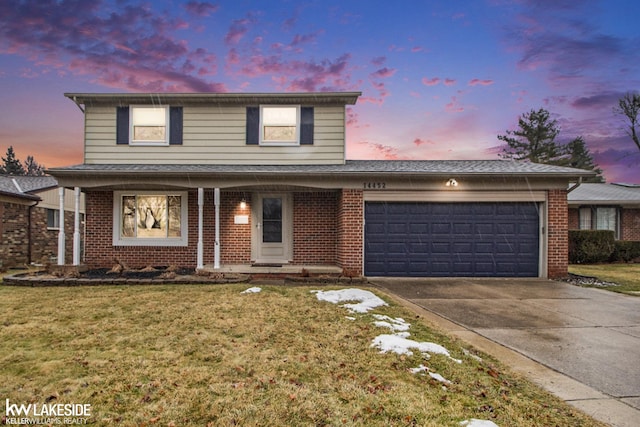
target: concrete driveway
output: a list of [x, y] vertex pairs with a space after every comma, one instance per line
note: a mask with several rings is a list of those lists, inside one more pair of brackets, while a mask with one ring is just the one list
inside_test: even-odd
[[622, 295], [599, 289], [582, 288], [565, 283], [539, 279], [434, 279], [370, 278], [371, 283], [426, 311], [427, 319], [449, 332], [502, 360], [570, 403], [597, 418], [614, 426], [637, 426], [640, 419], [640, 298]]

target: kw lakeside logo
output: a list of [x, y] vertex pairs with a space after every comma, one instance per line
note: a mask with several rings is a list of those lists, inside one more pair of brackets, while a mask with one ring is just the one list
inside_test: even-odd
[[12, 404], [8, 398], [5, 401], [5, 416], [3, 420], [4, 424], [11, 425], [78, 425], [87, 424], [87, 420], [91, 415], [91, 404], [77, 404], [73, 403], [61, 404]]

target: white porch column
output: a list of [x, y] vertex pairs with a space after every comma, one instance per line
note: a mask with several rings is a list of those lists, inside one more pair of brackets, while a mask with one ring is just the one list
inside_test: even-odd
[[64, 220], [64, 204], [65, 190], [62, 186], [59, 189], [59, 223], [58, 244], [57, 265], [65, 265], [65, 243]]
[[215, 187], [214, 192], [215, 221], [215, 235], [214, 258], [214, 269], [220, 269], [220, 189]]
[[198, 188], [198, 230], [197, 253], [197, 269], [201, 269], [204, 267], [203, 262], [203, 220], [204, 198], [204, 188]]
[[75, 187], [74, 190], [75, 201], [74, 220], [73, 248], [73, 265], [77, 266], [80, 265], [81, 234], [80, 227], [80, 204], [81, 192], [80, 187]]

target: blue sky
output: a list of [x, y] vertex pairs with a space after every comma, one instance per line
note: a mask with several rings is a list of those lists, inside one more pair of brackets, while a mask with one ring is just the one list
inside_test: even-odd
[[0, 2], [0, 84], [3, 101], [0, 107], [0, 150], [12, 144], [21, 160], [30, 155], [50, 167], [82, 163], [83, 116], [74, 104], [63, 96], [63, 92], [197, 92], [362, 91], [358, 104], [348, 109], [347, 157], [351, 159], [496, 159], [501, 150], [497, 135], [516, 128], [518, 116], [533, 109], [546, 108], [560, 124], [560, 141], [582, 136], [609, 182], [640, 182], [640, 152], [624, 131], [625, 120], [612, 112], [623, 93], [640, 90], [640, 26], [640, 1], [509, 0], [463, 1], [266, 1], [99, 1], [70, 0], [12, 1]]

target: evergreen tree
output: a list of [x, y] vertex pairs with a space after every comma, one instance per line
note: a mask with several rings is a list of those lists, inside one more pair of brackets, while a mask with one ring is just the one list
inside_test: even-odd
[[555, 141], [555, 139], [559, 133], [557, 121], [550, 118], [550, 113], [544, 109], [533, 110], [520, 116], [517, 130], [507, 130], [505, 135], [497, 135], [498, 139], [507, 143], [500, 156], [505, 159], [526, 160], [536, 163], [553, 164], [562, 164], [563, 150]]
[[6, 157], [2, 157], [2, 161], [3, 163], [0, 167], [0, 172], [7, 175], [19, 176], [27, 174], [21, 162], [16, 158], [15, 153], [12, 146], [9, 146], [7, 150]]
[[595, 177], [584, 180], [587, 182], [593, 182], [600, 183], [604, 182], [604, 178], [602, 176], [602, 171], [594, 161], [592, 156], [585, 144], [584, 140], [581, 136], [574, 139], [563, 147], [566, 154], [566, 162], [563, 166], [565, 165], [569, 167], [592, 171], [598, 173]]
[[35, 161], [34, 157], [29, 155], [24, 163], [24, 168], [26, 172], [26, 175], [31, 176], [44, 176], [45, 174], [44, 169], [45, 171], [45, 166], [39, 164]]

